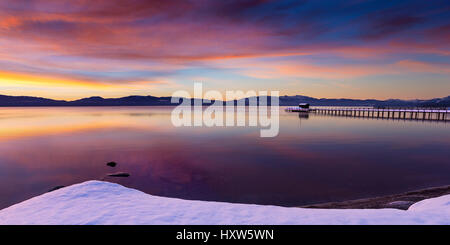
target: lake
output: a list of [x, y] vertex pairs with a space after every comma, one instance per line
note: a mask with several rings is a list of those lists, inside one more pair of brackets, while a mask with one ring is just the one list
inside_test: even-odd
[[[416, 189], [450, 184], [450, 124], [445, 122], [396, 120], [340, 117], [330, 115], [289, 113], [280, 108], [280, 134], [273, 138], [259, 138], [260, 128], [249, 127], [174, 127], [171, 123], [171, 107], [37, 107], [33, 108], [0, 108], [0, 209], [48, 191], [56, 186], [68, 185], [94, 179], [115, 182], [154, 195], [187, 199], [294, 206], [325, 202], [346, 200], [398, 193]], [[109, 173], [124, 172], [131, 173], [129, 178], [104, 177]], [[114, 168], [105, 165], [110, 160], [119, 164]]]

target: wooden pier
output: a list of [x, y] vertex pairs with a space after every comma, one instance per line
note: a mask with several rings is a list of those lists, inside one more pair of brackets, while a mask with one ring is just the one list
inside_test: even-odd
[[447, 108], [384, 108], [362, 107], [313, 107], [308, 109], [297, 107], [289, 107], [284, 110], [291, 112], [302, 112], [331, 115], [338, 116], [356, 117], [373, 118], [397, 119], [414, 120], [427, 120], [444, 121], [448, 121], [449, 119], [450, 110]]

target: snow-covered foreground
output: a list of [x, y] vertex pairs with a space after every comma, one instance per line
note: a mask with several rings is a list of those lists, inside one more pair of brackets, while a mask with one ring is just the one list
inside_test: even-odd
[[426, 200], [416, 203], [406, 211], [391, 209], [319, 209], [289, 208], [272, 206], [224, 203], [218, 202], [194, 201], [160, 197], [149, 195], [134, 189], [127, 188], [117, 184], [99, 181], [88, 181], [38, 196], [0, 211], [0, 224], [450, 224], [450, 195]]

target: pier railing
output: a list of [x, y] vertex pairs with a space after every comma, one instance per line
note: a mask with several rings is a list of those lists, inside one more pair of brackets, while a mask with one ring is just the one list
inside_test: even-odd
[[286, 111], [295, 112], [311, 112], [319, 114], [324, 114], [340, 116], [365, 117], [374, 118], [384, 118], [401, 119], [424, 120], [432, 120], [447, 121], [449, 116], [450, 112], [449, 108], [435, 108], [413, 107], [415, 108], [407, 107], [409, 108], [401, 107], [381, 107], [377, 108], [373, 107], [328, 107], [319, 106], [315, 107], [312, 107], [308, 109], [297, 107], [290, 107], [286, 108]]

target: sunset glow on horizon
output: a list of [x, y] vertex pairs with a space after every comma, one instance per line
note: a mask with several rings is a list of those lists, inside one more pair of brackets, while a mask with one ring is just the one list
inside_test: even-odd
[[389, 99], [426, 99], [449, 96], [450, 89], [450, 2], [437, 0], [427, 1], [284, 1], [257, 0], [229, 1], [177, 0], [173, 1], [119, 0], [97, 1], [8, 0], [0, 2], [0, 94], [34, 96], [70, 100], [93, 96], [114, 97], [137, 95], [169, 96], [176, 90], [192, 91], [194, 82], [203, 82], [204, 90], [217, 90], [221, 92], [229, 90], [277, 90], [282, 95], [302, 95], [320, 98]]

